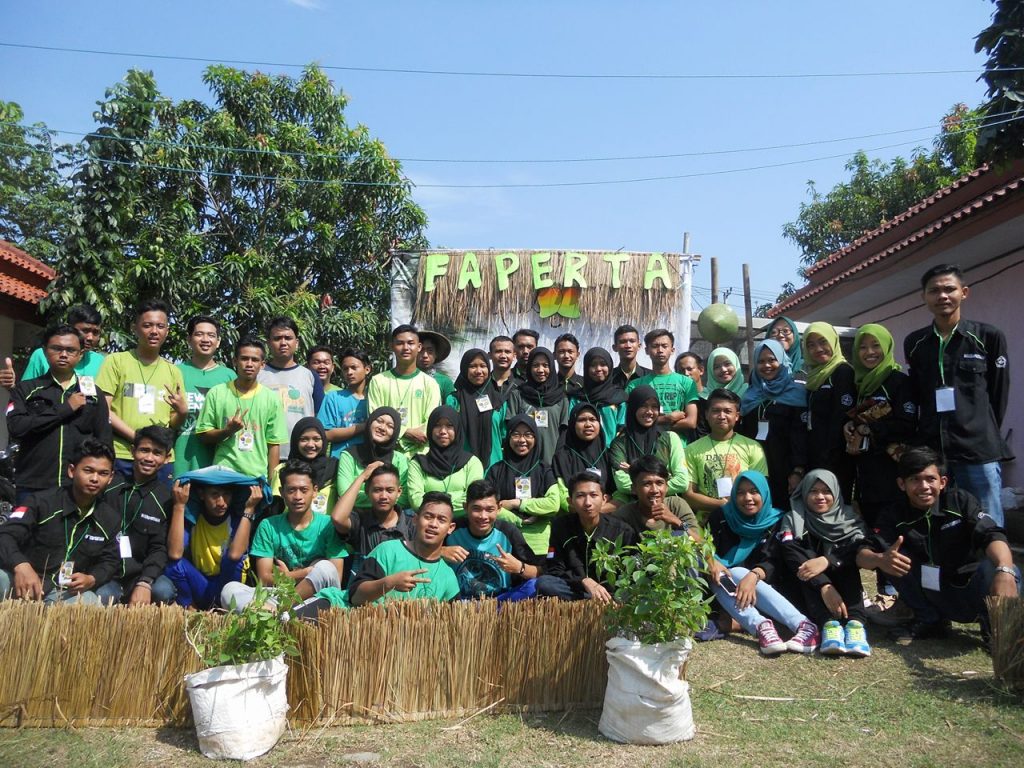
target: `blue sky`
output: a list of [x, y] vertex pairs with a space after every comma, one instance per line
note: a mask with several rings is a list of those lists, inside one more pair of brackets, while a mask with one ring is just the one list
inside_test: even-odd
[[[436, 247], [470, 248], [494, 247], [680, 251], [683, 231], [691, 232], [691, 250], [705, 257], [695, 276], [695, 309], [709, 302], [710, 256], [719, 256], [722, 286], [738, 286], [730, 302], [740, 305], [741, 264], [750, 263], [756, 301], [774, 297], [782, 283], [795, 278], [799, 252], [780, 233], [797, 214], [812, 178], [823, 192], [845, 177], [844, 163], [858, 148], [885, 159], [929, 144], [941, 117], [955, 102], [980, 103], [984, 88], [976, 79], [985, 59], [973, 53], [973, 37], [988, 23], [994, 5], [986, 0], [902, 0], [898, 2], [578, 2], [523, 0], [516, 2], [344, 2], [313, 0], [147, 3], [0, 0], [1, 42], [228, 59], [365, 67], [536, 73], [745, 76], [725, 79], [579, 79], [464, 77], [333, 71], [330, 77], [350, 97], [349, 120], [365, 124], [399, 158], [503, 160], [569, 159], [709, 152], [824, 141], [914, 129], [906, 133], [793, 148], [655, 160], [558, 163], [404, 163], [407, 175], [421, 185], [524, 184], [622, 180], [654, 176], [692, 176], [676, 180], [587, 186], [469, 189], [420, 186], [413, 195], [430, 217], [428, 236]], [[206, 98], [201, 63], [0, 48], [0, 98], [22, 104], [28, 120], [71, 131], [89, 131], [94, 103], [132, 66], [153, 70], [163, 92], [174, 98]], [[972, 69], [972, 74], [879, 77], [755, 78], [751, 75], [901, 72]], [[259, 67], [295, 75], [297, 69]]]

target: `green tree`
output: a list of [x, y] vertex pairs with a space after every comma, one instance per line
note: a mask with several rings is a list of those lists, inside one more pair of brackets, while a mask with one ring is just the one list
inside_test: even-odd
[[14, 243], [31, 255], [52, 264], [70, 208], [70, 194], [68, 186], [61, 178], [60, 169], [66, 163], [70, 149], [65, 146], [53, 147], [51, 133], [41, 124], [24, 126], [24, 113], [17, 103], [0, 101], [0, 238]]
[[918, 148], [908, 159], [898, 157], [890, 162], [870, 158], [863, 152], [857, 152], [845, 166], [851, 174], [850, 180], [838, 184], [826, 194], [820, 194], [813, 181], [807, 182], [811, 201], [801, 204], [797, 219], [783, 226], [783, 235], [800, 248], [802, 264], [809, 266], [851, 243], [859, 237], [883, 224], [927, 196], [976, 167], [977, 129], [981, 119], [980, 112], [958, 103], [943, 119], [940, 132], [930, 152]]
[[770, 309], [783, 301], [796, 292], [796, 285], [791, 281], [787, 281], [781, 286], [780, 291], [773, 303], [763, 303], [758, 305], [753, 309], [752, 314], [755, 317], [767, 317]]
[[126, 334], [131, 308], [142, 296], [163, 296], [175, 307], [170, 354], [185, 355], [183, 321], [195, 313], [212, 313], [225, 323], [225, 349], [244, 334], [261, 334], [267, 320], [278, 313], [296, 317], [305, 341], [340, 346], [358, 341], [383, 349], [389, 313], [389, 253], [395, 247], [422, 247], [425, 215], [411, 199], [399, 165], [363, 125], [350, 127], [343, 116], [347, 100], [318, 68], [310, 65], [298, 79], [247, 72], [220, 65], [207, 68], [203, 79], [213, 95], [213, 105], [194, 100], [174, 102], [161, 94], [151, 73], [130, 69], [124, 81], [109, 89], [94, 115], [98, 127], [84, 142], [84, 158], [76, 171], [74, 213], [56, 265], [60, 274], [46, 303], [51, 312], [81, 300], [95, 305], [112, 326], [115, 347], [131, 344]]
[[988, 100], [982, 107], [986, 119], [978, 135], [980, 157], [986, 161], [1005, 163], [1024, 156], [1024, 56], [1024, 5], [1018, 0], [993, 0], [996, 6], [990, 26], [983, 30], [976, 38], [975, 52], [985, 51], [988, 57], [982, 79], [986, 82]]

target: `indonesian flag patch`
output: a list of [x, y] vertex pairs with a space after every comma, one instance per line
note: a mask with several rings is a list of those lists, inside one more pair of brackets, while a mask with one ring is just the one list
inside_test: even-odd
[[13, 509], [8, 519], [17, 519], [23, 517], [28, 510], [28, 507], [24, 506], [20, 506]]

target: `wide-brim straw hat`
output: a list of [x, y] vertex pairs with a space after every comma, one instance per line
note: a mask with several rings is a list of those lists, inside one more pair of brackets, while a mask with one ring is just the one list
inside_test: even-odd
[[435, 365], [439, 364], [445, 360], [450, 356], [452, 349], [452, 345], [449, 339], [442, 334], [435, 331], [427, 330], [419, 330], [419, 336], [421, 340], [428, 339], [434, 342], [436, 353]]

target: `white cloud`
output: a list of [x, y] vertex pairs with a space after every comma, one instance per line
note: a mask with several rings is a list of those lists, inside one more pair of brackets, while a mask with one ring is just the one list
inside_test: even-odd
[[323, 3], [319, 0], [285, 0], [290, 4], [294, 5], [307, 10], [319, 10], [323, 8]]

